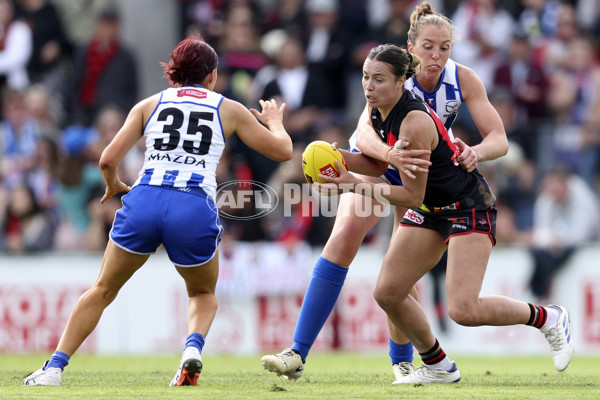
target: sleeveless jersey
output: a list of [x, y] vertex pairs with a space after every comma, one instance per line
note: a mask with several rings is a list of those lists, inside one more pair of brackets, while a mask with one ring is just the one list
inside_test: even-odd
[[459, 202], [472, 192], [479, 182], [479, 174], [476, 170], [472, 173], [465, 172], [456, 160], [458, 149], [449, 135], [441, 119], [434, 113], [432, 109], [412, 92], [405, 90], [402, 96], [385, 120], [382, 120], [379, 110], [373, 109], [371, 114], [372, 124], [382, 140], [392, 146], [396, 143], [402, 122], [409, 112], [415, 110], [424, 112], [431, 117], [435, 124], [438, 136], [438, 145], [432, 151], [430, 159], [432, 164], [429, 168], [424, 204], [429, 207], [443, 207]]
[[406, 81], [404, 87], [421, 97], [435, 112], [443, 122], [447, 130], [449, 131], [457, 115], [459, 108], [463, 101], [462, 93], [460, 88], [457, 64], [453, 60], [448, 59], [441, 75], [440, 82], [436, 89], [430, 93], [421, 87], [414, 76]]
[[153, 185], [173, 188], [192, 193], [203, 192], [214, 201], [216, 194], [216, 168], [224, 149], [225, 141], [219, 110], [223, 100], [223, 96], [198, 85], [167, 89], [162, 92], [158, 104], [144, 127], [144, 134], [146, 141], [146, 149], [143, 167], [134, 185]]

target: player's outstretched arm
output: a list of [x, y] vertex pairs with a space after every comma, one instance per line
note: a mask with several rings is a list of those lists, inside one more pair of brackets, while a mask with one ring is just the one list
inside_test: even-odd
[[[237, 134], [243, 142], [251, 148], [276, 161], [287, 161], [291, 159], [293, 148], [292, 141], [283, 124], [283, 112], [285, 108], [285, 102], [279, 107], [274, 100], [264, 101], [260, 101], [262, 111], [254, 110], [249, 111], [241, 103], [231, 100], [225, 99], [221, 107], [223, 126], [227, 137], [233, 133]], [[262, 126], [258, 119], [269, 128]]]

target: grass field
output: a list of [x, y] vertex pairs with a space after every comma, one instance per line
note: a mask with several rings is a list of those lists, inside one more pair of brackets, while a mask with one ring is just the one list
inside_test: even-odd
[[384, 356], [345, 353], [311, 354], [303, 377], [298, 382], [291, 382], [264, 371], [260, 365], [260, 357], [204, 356], [204, 369], [197, 387], [182, 387], [172, 388], [168, 385], [179, 363], [178, 357], [107, 357], [76, 355], [64, 374], [62, 387], [22, 387], [22, 380], [28, 373], [40, 367], [47, 355], [0, 355], [0, 399], [245, 399], [307, 400], [344, 399], [538, 399], [550, 400], [577, 399], [600, 399], [600, 357], [575, 356], [569, 369], [562, 373], [555, 372], [550, 357], [455, 357], [462, 375], [462, 381], [454, 385], [392, 386], [393, 378], [388, 358]]

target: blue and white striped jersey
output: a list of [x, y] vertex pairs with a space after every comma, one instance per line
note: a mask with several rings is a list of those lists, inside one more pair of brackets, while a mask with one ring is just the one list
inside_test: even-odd
[[143, 184], [169, 187], [192, 192], [198, 188], [202, 188], [209, 198], [214, 200], [216, 195], [216, 168], [225, 147], [225, 138], [219, 112], [219, 108], [224, 97], [199, 85], [167, 89], [162, 92], [158, 104], [144, 127], [144, 135], [146, 139], [146, 149], [143, 167], [134, 185]]
[[455, 61], [448, 59], [442, 72], [440, 82], [438, 86], [433, 92], [429, 92], [422, 88], [417, 81], [415, 76], [405, 82], [405, 88], [420, 96], [435, 112], [442, 121], [447, 130], [449, 131], [458, 113], [459, 108], [463, 101], [462, 93], [460, 87], [458, 76], [458, 69]]

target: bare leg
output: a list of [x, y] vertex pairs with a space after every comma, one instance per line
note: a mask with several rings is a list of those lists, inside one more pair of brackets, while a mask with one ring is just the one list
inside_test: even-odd
[[426, 314], [419, 304], [410, 294], [415, 284], [439, 259], [447, 247], [439, 233], [428, 229], [400, 227], [394, 235], [384, 261], [375, 290], [375, 298], [396, 327], [401, 327], [404, 334], [413, 344], [419, 352], [427, 352], [435, 343], [435, 338], [432, 332]]
[[502, 296], [489, 296], [481, 298], [479, 296], [485, 272], [492, 247], [490, 239], [484, 234], [473, 233], [468, 235], [452, 237], [449, 242], [448, 253], [448, 262], [446, 283], [447, 291], [448, 313], [451, 318], [460, 325], [473, 326], [490, 325], [499, 326], [521, 324], [526, 324], [530, 316], [530, 310], [527, 303]]
[[[391, 340], [395, 343], [400, 344], [406, 344], [411, 341], [404, 335], [399, 327], [396, 327], [388, 317], [388, 327], [390, 335]], [[396, 231], [404, 215], [407, 210], [405, 207], [395, 206], [394, 224], [392, 238]], [[410, 292], [410, 294], [414, 299], [418, 301], [418, 293], [414, 285]]]
[[123, 285], [145, 262], [149, 256], [130, 253], [116, 246], [113, 242], [109, 240], [104, 256], [100, 273], [94, 285], [79, 298], [72, 311], [58, 345], [57, 350], [70, 356], [79, 348], [82, 343], [96, 327], [104, 310], [114, 299]]
[[218, 254], [218, 250], [214, 257], [209, 261], [203, 265], [196, 267], [180, 267], [176, 266], [178, 273], [182, 276], [185, 281], [189, 300], [189, 334], [194, 333], [200, 333], [204, 336], [206, 336], [214, 319], [217, 310], [218, 304], [215, 292], [219, 269]]

